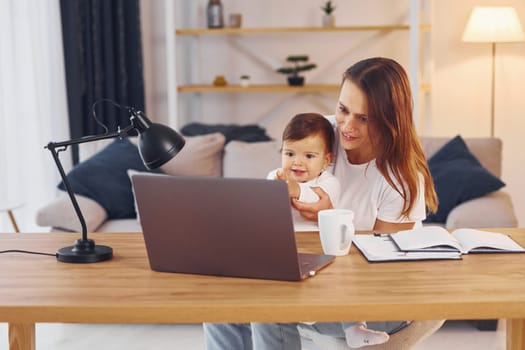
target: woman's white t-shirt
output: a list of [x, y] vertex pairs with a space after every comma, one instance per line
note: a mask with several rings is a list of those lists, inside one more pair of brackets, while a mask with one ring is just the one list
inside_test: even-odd
[[348, 209], [354, 211], [354, 225], [357, 230], [372, 230], [377, 219], [391, 223], [414, 222], [416, 227], [420, 226], [422, 221], [426, 216], [426, 211], [424, 193], [424, 181], [421, 175], [418, 196], [408, 217], [399, 217], [404, 205], [404, 199], [386, 180], [377, 168], [374, 160], [364, 164], [353, 164], [349, 162], [345, 151], [340, 144], [338, 134], [336, 129], [336, 150], [334, 174], [341, 184], [341, 192], [337, 204], [334, 203], [334, 207]]

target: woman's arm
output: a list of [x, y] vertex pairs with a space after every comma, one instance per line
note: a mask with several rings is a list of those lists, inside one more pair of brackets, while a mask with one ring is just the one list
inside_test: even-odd
[[317, 215], [320, 210], [327, 209], [332, 209], [333, 207], [331, 200], [327, 193], [319, 187], [313, 187], [312, 189], [319, 197], [319, 201], [312, 203], [308, 203], [300, 202], [296, 199], [292, 199], [292, 205], [299, 211], [301, 215], [308, 220], [317, 221]]

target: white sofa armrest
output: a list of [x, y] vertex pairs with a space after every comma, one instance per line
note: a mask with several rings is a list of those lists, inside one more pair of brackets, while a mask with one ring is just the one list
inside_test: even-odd
[[478, 228], [517, 227], [517, 219], [515, 215], [514, 210], [510, 196], [505, 192], [500, 190], [475, 199], [467, 201], [455, 207], [448, 215], [446, 223], [446, 228], [450, 229], [463, 227]]
[[[70, 199], [66, 194], [62, 196], [38, 210], [36, 217], [36, 221], [39, 226], [47, 226], [77, 232], [81, 232], [81, 224], [75, 212]], [[75, 196], [85, 221], [88, 232], [93, 232], [106, 220], [107, 214], [104, 208], [94, 200], [77, 194]]]

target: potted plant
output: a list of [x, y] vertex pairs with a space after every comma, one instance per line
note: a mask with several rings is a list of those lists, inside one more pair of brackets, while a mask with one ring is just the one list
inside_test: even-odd
[[335, 10], [335, 6], [333, 5], [331, 0], [329, 0], [325, 2], [325, 4], [321, 7], [322, 11], [323, 9], [324, 15], [322, 18], [322, 23], [324, 27], [333, 27], [335, 24], [335, 16], [332, 14]]
[[298, 74], [301, 72], [307, 71], [313, 69], [317, 67], [317, 65], [313, 63], [306, 63], [310, 58], [306, 55], [289, 55], [285, 61], [290, 62], [294, 65], [290, 67], [283, 67], [276, 70], [279, 73], [288, 75], [288, 84], [292, 86], [300, 86], [304, 85], [304, 77]]
[[240, 85], [243, 87], [248, 87], [250, 83], [250, 76], [248, 75], [241, 75], [240, 78]]

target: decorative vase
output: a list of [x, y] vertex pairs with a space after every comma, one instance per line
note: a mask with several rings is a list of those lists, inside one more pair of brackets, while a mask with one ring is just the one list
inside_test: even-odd
[[335, 25], [335, 16], [330, 14], [330, 15], [325, 14], [322, 18], [322, 26], [325, 27], [334, 27]]
[[209, 0], [207, 7], [207, 22], [208, 28], [224, 28], [223, 9], [221, 0]]
[[303, 86], [304, 84], [304, 77], [302, 76], [292, 76], [288, 77], [288, 84], [291, 86]]

